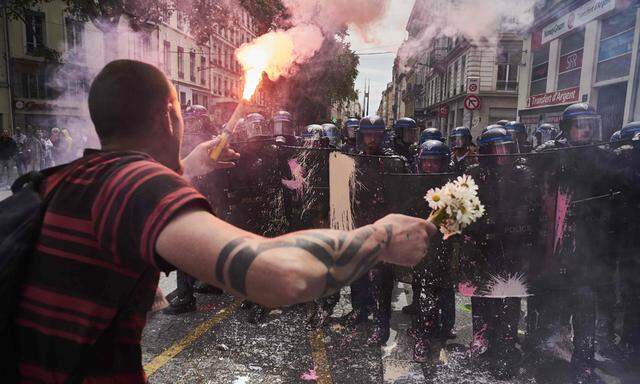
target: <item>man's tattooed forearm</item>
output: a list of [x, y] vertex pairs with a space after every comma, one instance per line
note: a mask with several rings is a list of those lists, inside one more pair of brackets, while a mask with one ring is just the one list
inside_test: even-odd
[[392, 236], [392, 227], [388, 225], [384, 227], [386, 238], [381, 242], [369, 241], [377, 230], [371, 227], [362, 228], [355, 233], [346, 233], [330, 234], [318, 231], [310, 231], [289, 239], [267, 241], [256, 246], [248, 238], [240, 238], [232, 240], [222, 249], [215, 267], [215, 277], [221, 283], [229, 286], [242, 295], [246, 295], [246, 275], [251, 265], [260, 254], [276, 249], [284, 250], [293, 248], [302, 249], [319, 261], [327, 268], [324, 295], [328, 295], [337, 291], [343, 286], [352, 282], [376, 264], [380, 252], [383, 248], [389, 246]]

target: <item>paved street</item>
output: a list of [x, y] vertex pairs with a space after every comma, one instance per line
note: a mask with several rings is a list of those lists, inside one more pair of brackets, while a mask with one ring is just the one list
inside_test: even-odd
[[0, 201], [1, 201], [5, 199], [11, 195], [11, 192], [9, 190], [5, 189], [0, 189]]
[[[144, 365], [151, 383], [250, 383], [298, 383], [302, 382], [333, 383], [519, 383], [567, 383], [567, 362], [560, 361], [545, 367], [544, 371], [531, 374], [521, 371], [521, 378], [508, 382], [497, 381], [470, 362], [466, 354], [470, 336], [470, 311], [467, 299], [458, 298], [456, 330], [459, 336], [456, 340], [451, 340], [439, 355], [434, 357], [434, 364], [419, 365], [412, 361], [412, 340], [405, 334], [411, 320], [399, 311], [407, 302], [411, 288], [400, 283], [395, 291], [392, 337], [383, 349], [366, 347], [366, 329], [348, 330], [335, 324], [318, 331], [307, 329], [304, 324], [308, 308], [304, 306], [272, 311], [266, 324], [253, 325], [246, 322], [247, 313], [231, 297], [198, 295], [198, 312], [171, 317], [160, 313], [151, 315], [143, 340]], [[161, 280], [161, 286], [166, 294], [173, 289], [175, 278], [174, 274]], [[350, 309], [346, 295], [347, 291], [343, 291], [343, 297], [334, 316], [338, 316]], [[621, 381], [598, 371], [606, 383], [637, 383], [639, 380]]]

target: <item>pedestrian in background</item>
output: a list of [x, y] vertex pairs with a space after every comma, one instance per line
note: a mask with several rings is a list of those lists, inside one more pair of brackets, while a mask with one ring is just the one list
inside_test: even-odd
[[8, 130], [3, 130], [0, 136], [0, 188], [10, 184], [12, 179], [12, 174], [14, 158], [17, 152], [17, 145], [15, 141]]
[[27, 169], [27, 160], [26, 147], [27, 137], [24, 133], [21, 127], [16, 127], [13, 139], [16, 143], [17, 147], [17, 152], [14, 158], [18, 174], [20, 176], [26, 173]]

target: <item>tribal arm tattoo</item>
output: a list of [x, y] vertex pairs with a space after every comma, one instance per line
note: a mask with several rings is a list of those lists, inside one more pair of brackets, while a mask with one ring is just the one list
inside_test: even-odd
[[370, 225], [350, 232], [329, 230], [316, 230], [304, 231], [277, 238], [257, 241], [252, 239], [242, 237], [232, 240], [223, 247], [218, 257], [215, 269], [215, 279], [220, 283], [245, 296], [247, 295], [247, 274], [251, 266], [257, 258], [268, 252], [272, 255], [276, 255], [278, 250], [284, 253], [293, 251], [310, 261], [319, 261], [325, 269], [320, 279], [325, 281], [321, 291], [323, 296], [335, 293], [342, 287], [352, 282], [366, 272], [378, 262], [381, 252], [385, 250], [391, 242], [393, 231], [392, 225]]

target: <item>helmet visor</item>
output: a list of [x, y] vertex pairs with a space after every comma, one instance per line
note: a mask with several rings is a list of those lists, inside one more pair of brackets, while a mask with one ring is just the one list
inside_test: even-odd
[[426, 157], [421, 157], [419, 162], [420, 166], [420, 172], [425, 173], [442, 173], [444, 170], [445, 161], [442, 157], [436, 156], [428, 156]]
[[402, 131], [402, 135], [401, 139], [404, 143], [408, 144], [417, 143], [420, 137], [419, 129], [416, 127], [412, 127], [410, 128], [404, 128]]
[[268, 133], [268, 129], [266, 128], [264, 123], [259, 121], [254, 121], [256, 122], [251, 122], [247, 124], [247, 136], [250, 138], [256, 136], [260, 136], [267, 135]]
[[358, 145], [363, 148], [366, 148], [370, 150], [375, 149], [379, 149], [383, 143], [385, 132], [383, 131], [367, 130], [363, 131], [361, 129], [358, 133], [357, 141], [358, 139]]
[[496, 155], [506, 155], [514, 153], [514, 143], [512, 142], [504, 142], [500, 143], [493, 143], [489, 145], [486, 152], [487, 154]]
[[600, 137], [602, 124], [600, 116], [582, 116], [570, 120], [568, 123], [568, 134], [570, 142], [576, 144], [587, 144]]
[[274, 135], [277, 136], [292, 136], [293, 134], [292, 125], [290, 121], [275, 121], [273, 125], [274, 131]]
[[349, 139], [355, 139], [356, 135], [356, 133], [357, 125], [347, 125], [346, 127], [347, 135]]
[[455, 136], [451, 137], [450, 143], [453, 148], [461, 148], [469, 146], [469, 138], [464, 136]]

